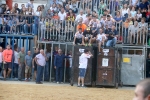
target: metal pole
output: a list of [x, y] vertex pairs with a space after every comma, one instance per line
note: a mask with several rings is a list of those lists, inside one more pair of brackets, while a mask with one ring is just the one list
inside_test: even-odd
[[[52, 42], [51, 53], [51, 57], [50, 70], [50, 79], [49, 79], [51, 83], [51, 78], [52, 74], [51, 76], [52, 72], [52, 69], [53, 65], [52, 67], [53, 59], [53, 44]], [[54, 74], [54, 76], [55, 76], [55, 75]]]
[[[68, 60], [65, 59], [64, 72], [64, 84], [65, 82], [66, 76], [65, 78], [66, 72], [66, 61]], [[65, 50], [65, 55], [67, 55], [67, 45], [66, 43]]]

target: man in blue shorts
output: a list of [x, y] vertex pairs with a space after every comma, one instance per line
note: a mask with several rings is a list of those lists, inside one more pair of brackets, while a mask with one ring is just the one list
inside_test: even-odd
[[89, 50], [85, 49], [83, 54], [79, 57], [79, 65], [80, 63], [79, 68], [79, 72], [78, 83], [78, 87], [80, 87], [81, 85], [80, 84], [80, 80], [82, 82], [82, 87], [84, 87], [84, 79], [86, 72], [88, 61], [88, 57], [89, 59], [92, 55], [93, 56]]

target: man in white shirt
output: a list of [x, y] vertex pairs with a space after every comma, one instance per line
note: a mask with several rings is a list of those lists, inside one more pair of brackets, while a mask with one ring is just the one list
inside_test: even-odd
[[77, 16], [75, 20], [77, 23], [82, 16], [82, 19], [85, 19], [87, 17], [85, 16], [87, 15], [83, 14], [83, 10], [80, 10], [80, 14], [78, 15]]
[[78, 83], [78, 87], [80, 87], [80, 80], [82, 83], [82, 87], [84, 87], [84, 79], [86, 72], [88, 61], [88, 57], [89, 59], [92, 55], [93, 56], [89, 50], [85, 49], [83, 54], [79, 57], [79, 65], [80, 63], [79, 68], [79, 72]]
[[65, 8], [61, 8], [61, 10], [58, 14], [59, 17], [61, 21], [64, 21], [66, 18], [66, 13], [64, 9]]
[[19, 56], [18, 48], [15, 48], [14, 55], [14, 67], [13, 74], [14, 78], [18, 78], [18, 66], [19, 68], [18, 59], [18, 54]]
[[46, 57], [44, 53], [44, 51], [42, 48], [40, 51], [40, 54], [36, 55], [35, 60], [35, 61], [37, 65], [37, 73], [36, 84], [42, 84], [42, 83], [41, 80], [42, 82], [43, 70], [46, 63]]

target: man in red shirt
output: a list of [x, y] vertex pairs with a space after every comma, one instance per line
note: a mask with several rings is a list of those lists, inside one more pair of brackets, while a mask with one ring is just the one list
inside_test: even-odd
[[8, 68], [8, 71], [7, 76], [8, 78], [12, 70], [12, 65], [11, 67], [12, 61], [12, 57], [13, 53], [11, 49], [10, 50], [10, 45], [7, 45], [7, 50], [6, 48], [3, 52], [3, 56], [4, 70], [4, 80], [6, 80], [6, 72]]

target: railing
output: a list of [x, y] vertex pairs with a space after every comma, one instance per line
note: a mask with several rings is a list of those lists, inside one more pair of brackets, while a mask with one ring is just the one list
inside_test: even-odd
[[[77, 31], [76, 29], [77, 23], [72, 19], [70, 19], [62, 21], [51, 18], [39, 18], [38, 16], [34, 16], [24, 15], [26, 16], [20, 15], [0, 15], [0, 34], [9, 34], [30, 35], [37, 35], [38, 37], [38, 41], [46, 41], [44, 40], [51, 41], [72, 42], [76, 31]], [[148, 31], [148, 23], [137, 23], [137, 24], [136, 28], [134, 25], [130, 25], [127, 27], [123, 24], [125, 24], [125, 22], [121, 22], [119, 23], [115, 22], [114, 24], [116, 27], [117, 32], [118, 30], [118, 43], [127, 44], [138, 44], [143, 45], [147, 44], [147, 38], [149, 38]]]
[[39, 17], [37, 16], [28, 15], [10, 14], [1, 14], [0, 17], [1, 21], [0, 26], [0, 33], [3, 34], [12, 34], [16, 35], [14, 34], [23, 35], [36, 35], [38, 31], [37, 30], [39, 21]]

